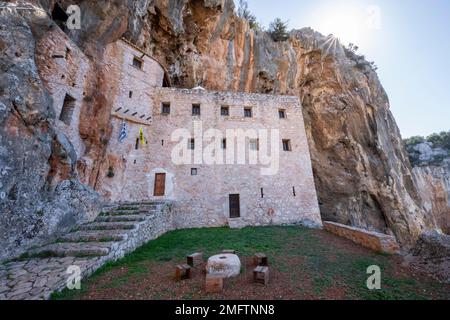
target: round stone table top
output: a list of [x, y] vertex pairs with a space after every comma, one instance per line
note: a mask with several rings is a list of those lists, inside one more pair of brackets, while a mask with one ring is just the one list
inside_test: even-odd
[[227, 278], [238, 276], [240, 273], [241, 268], [241, 264], [240, 260], [238, 256], [234, 254], [219, 254], [209, 258], [207, 263], [206, 268], [207, 273], [213, 275], [218, 275]]

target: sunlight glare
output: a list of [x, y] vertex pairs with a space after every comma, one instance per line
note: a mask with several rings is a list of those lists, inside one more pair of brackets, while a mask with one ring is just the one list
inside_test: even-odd
[[370, 35], [370, 31], [368, 27], [368, 16], [366, 8], [364, 6], [356, 4], [349, 4], [344, 6], [339, 4], [330, 3], [320, 7], [313, 13], [312, 20], [313, 28], [325, 35], [333, 34], [336, 37], [344, 44], [352, 43], [359, 44], [366, 42]]

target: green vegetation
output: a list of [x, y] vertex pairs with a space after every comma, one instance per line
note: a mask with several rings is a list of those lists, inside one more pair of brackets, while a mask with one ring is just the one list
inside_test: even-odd
[[[81, 291], [65, 291], [53, 295], [53, 299], [86, 299], [90, 293], [105, 290], [117, 290], [113, 292], [123, 292], [129, 290], [130, 283], [141, 283], [145, 281], [155, 265], [176, 264], [184, 260], [187, 253], [202, 251], [206, 257], [216, 254], [224, 249], [235, 249], [241, 257], [250, 257], [259, 252], [264, 252], [269, 256], [271, 268], [279, 273], [277, 285], [283, 288], [288, 286], [293, 298], [311, 297], [322, 299], [413, 299], [449, 298], [448, 288], [427, 279], [418, 280], [411, 276], [397, 270], [398, 266], [394, 257], [374, 253], [359, 247], [339, 238], [330, 242], [330, 235], [321, 230], [313, 230], [301, 227], [253, 227], [240, 230], [223, 228], [180, 230], [169, 233], [145, 245], [119, 261], [107, 264], [84, 282]], [[366, 286], [367, 275], [365, 270], [372, 265], [378, 265], [382, 270], [382, 290], [369, 291]], [[151, 299], [174, 297], [177, 286], [169, 282], [165, 288], [150, 293], [144, 289], [142, 295]], [[182, 296], [189, 300], [200, 291], [193, 286], [192, 292], [183, 292]], [[233, 291], [243, 290], [246, 280], [233, 286]], [[107, 297], [114, 298], [110, 292]], [[204, 295], [205, 300], [212, 297]], [[339, 295], [332, 294], [337, 291]]]
[[237, 13], [239, 17], [247, 21], [248, 21], [250, 28], [257, 31], [262, 31], [263, 29], [259, 22], [257, 20], [256, 16], [252, 14], [248, 8], [248, 2], [245, 0], [239, 0]]
[[427, 137], [427, 141], [431, 143], [432, 143], [433, 147], [438, 148], [442, 148], [442, 149], [450, 151], [450, 131], [446, 132], [442, 132], [438, 134], [436, 133], [431, 135]]
[[289, 38], [288, 27], [288, 22], [286, 21], [281, 20], [280, 18], [276, 18], [272, 23], [270, 23], [269, 29], [268, 31], [270, 35], [275, 42], [280, 42], [285, 41]]
[[420, 144], [426, 142], [430, 143], [432, 148], [439, 148], [447, 152], [447, 157], [450, 157], [450, 131], [446, 131], [448, 132], [435, 133], [427, 137], [418, 136], [414, 136], [408, 139], [404, 140], [405, 147], [409, 155], [410, 161], [413, 166], [428, 165], [440, 165], [446, 157], [445, 155], [441, 154], [436, 155], [428, 162], [422, 163], [420, 159], [421, 154], [415, 147]]

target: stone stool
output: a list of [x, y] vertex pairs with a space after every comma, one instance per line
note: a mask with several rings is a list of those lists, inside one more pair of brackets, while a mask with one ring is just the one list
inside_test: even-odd
[[218, 293], [222, 292], [223, 288], [223, 277], [219, 275], [206, 274], [205, 289], [206, 293]]
[[236, 250], [223, 250], [222, 253], [227, 254], [236, 254], [237, 253]]
[[177, 265], [176, 270], [175, 277], [177, 281], [189, 279], [191, 278], [191, 268], [189, 265], [185, 264], [180, 264], [182, 265]]
[[254, 277], [254, 281], [255, 283], [259, 283], [265, 285], [267, 285], [269, 281], [269, 268], [266, 266], [259, 266], [255, 268], [253, 272]]
[[254, 265], [259, 266], [268, 266], [268, 260], [267, 256], [263, 253], [256, 253], [254, 257]]
[[203, 262], [203, 257], [202, 253], [194, 253], [188, 256], [187, 257], [187, 264], [191, 266], [191, 267], [195, 267], [202, 264]]

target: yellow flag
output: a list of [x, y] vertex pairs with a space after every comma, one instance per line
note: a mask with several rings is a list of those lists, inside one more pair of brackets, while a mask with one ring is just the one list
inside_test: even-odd
[[139, 133], [139, 135], [142, 146], [145, 146], [145, 140], [143, 130], [143, 129], [141, 126]]

